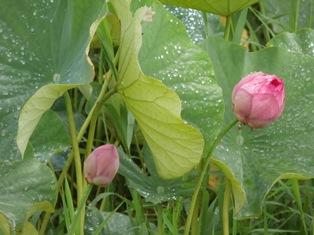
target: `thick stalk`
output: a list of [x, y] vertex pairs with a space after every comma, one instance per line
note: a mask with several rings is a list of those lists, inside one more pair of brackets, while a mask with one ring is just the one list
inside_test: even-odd
[[112, 90], [107, 93], [106, 92], [108, 86], [109, 80], [110, 75], [108, 75], [105, 80], [100, 93], [96, 101], [88, 115], [83, 124], [77, 136], [77, 140], [80, 141], [82, 138], [87, 128], [88, 127], [93, 116], [98, 114], [99, 111], [104, 102], [114, 93], [115, 93], [115, 90]]
[[178, 235], [179, 233], [179, 228], [178, 230], [180, 216], [183, 206], [183, 198], [181, 197], [180, 196], [178, 200], [176, 200], [175, 207], [172, 214], [172, 222], [174, 226], [175, 230], [175, 231], [174, 235]]
[[224, 33], [224, 38], [227, 42], [228, 41], [230, 37], [231, 23], [231, 16], [226, 16], [226, 23]]
[[200, 193], [199, 193], [197, 198], [192, 219], [191, 230], [191, 235], [195, 235], [199, 234], [199, 222], [198, 220], [200, 208], [200, 201], [202, 200], [201, 195]]
[[190, 231], [192, 219], [195, 209], [198, 195], [205, 177], [207, 171], [209, 166], [211, 155], [216, 146], [217, 146], [225, 135], [231, 128], [235, 126], [238, 121], [236, 120], [230, 124], [223, 129], [218, 136], [212, 145], [206, 157], [204, 162], [205, 162], [202, 168], [201, 174], [198, 180], [193, 194], [186, 224], [185, 228], [184, 235], [188, 235]]
[[64, 95], [67, 113], [68, 120], [69, 124], [69, 129], [72, 142], [72, 149], [75, 163], [77, 187], [77, 201], [80, 201], [82, 194], [82, 172], [80, 155], [79, 150], [79, 145], [76, 136], [76, 130], [74, 117], [72, 108], [72, 104], [71, 99], [67, 91]]
[[88, 137], [86, 145], [86, 154], [85, 152], [86, 157], [90, 154], [93, 146], [94, 136], [97, 122], [98, 118], [98, 116], [96, 115], [94, 115], [91, 120], [88, 133]]
[[163, 235], [164, 233], [164, 226], [162, 214], [162, 207], [163, 206], [159, 205], [157, 207], [157, 219], [158, 233], [159, 235]]
[[[77, 194], [77, 202], [79, 202], [82, 200], [83, 188], [83, 182], [82, 171], [81, 160], [79, 150], [79, 144], [77, 140], [75, 122], [72, 108], [72, 104], [71, 99], [67, 91], [64, 95], [67, 113], [69, 126], [69, 129], [72, 142], [72, 148], [74, 159], [76, 174]], [[84, 216], [80, 215], [80, 220], [81, 222], [79, 232], [80, 230], [80, 234], [84, 234]]]
[[229, 235], [229, 206], [230, 198], [231, 194], [230, 185], [227, 179], [226, 181], [225, 189], [224, 193], [223, 208], [223, 216], [222, 214], [223, 220], [223, 234], [225, 235]]
[[[103, 103], [111, 97], [115, 92], [115, 90], [112, 90], [107, 93], [105, 92], [107, 88], [108, 84], [108, 82], [106, 78], [105, 81], [102, 87], [102, 89], [96, 101], [88, 115], [83, 124], [76, 138], [77, 142], [80, 142], [86, 130], [89, 125], [91, 120], [94, 115], [97, 115]], [[58, 189], [62, 186], [64, 178], [70, 166], [73, 159], [73, 152], [71, 152], [61, 173], [58, 180]]]
[[40, 235], [44, 235], [45, 233], [46, 228], [48, 224], [51, 214], [52, 213], [47, 212], [44, 217], [40, 227], [39, 234]]

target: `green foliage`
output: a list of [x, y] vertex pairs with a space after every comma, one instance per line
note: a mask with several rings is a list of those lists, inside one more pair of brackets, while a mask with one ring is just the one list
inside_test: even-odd
[[117, 135], [121, 141], [123, 146], [126, 148], [124, 149], [129, 149], [132, 141], [135, 122], [133, 115], [127, 110], [123, 101], [119, 95], [114, 95], [116, 96], [112, 96], [110, 100], [106, 103], [104, 108], [105, 110], [106, 115], [108, 116], [108, 120], [112, 123], [117, 133]]
[[261, 3], [264, 9], [265, 13], [265, 17], [267, 21], [271, 24], [275, 32], [279, 33], [287, 31], [293, 32], [296, 30], [295, 27], [296, 26], [299, 28], [314, 28], [314, 0], [275, 0], [277, 1], [269, 0], [262, 0]]
[[1, 178], [0, 187], [0, 211], [8, 220], [10, 224], [11, 230], [20, 230], [23, 225], [35, 212], [46, 211], [52, 213], [56, 199], [55, 177], [49, 168], [36, 160], [25, 160], [9, 164], [2, 165], [0, 174]]
[[240, 217], [250, 216], [259, 213], [263, 199], [276, 180], [283, 178], [296, 178], [303, 179], [313, 177], [313, 147], [311, 140], [314, 133], [312, 118], [314, 101], [311, 92], [314, 86], [311, 76], [314, 71], [314, 58], [300, 54], [292, 53], [280, 48], [268, 48], [259, 52], [249, 53], [243, 48], [218, 39], [213, 38], [206, 41], [206, 46], [213, 61], [217, 77], [224, 91], [226, 106], [226, 122], [233, 118], [230, 94], [234, 85], [243, 76], [255, 70], [277, 75], [285, 80], [286, 86], [286, 102], [284, 114], [276, 123], [264, 129], [252, 130], [243, 126], [241, 131], [236, 128], [227, 134], [222, 143], [216, 150], [214, 154], [214, 162], [220, 166], [233, 183], [243, 187], [245, 194], [235, 194], [235, 200], [244, 201], [240, 198], [246, 196], [247, 204], [241, 212]]
[[[128, 234], [273, 234], [282, 233], [313, 234], [313, 202], [314, 188], [310, 179], [314, 177], [313, 144], [314, 133], [313, 114], [314, 35], [313, 26], [314, 0], [220, 0], [160, 0], [166, 8], [157, 0], [68, 0], [18, 1], [0, 0], [0, 234]], [[267, 128], [253, 130], [245, 126], [235, 126], [236, 120], [232, 111], [231, 94], [234, 85], [244, 76], [253, 71], [261, 71], [283, 77], [286, 85], [286, 106], [282, 117]], [[119, 148], [120, 163], [119, 174], [112, 183], [104, 188], [87, 185], [83, 179], [83, 161], [96, 147], [106, 143], [114, 144]], [[170, 13], [173, 12], [184, 21], [185, 25]], [[246, 218], [261, 215], [257, 220]]]
[[14, 4], [7, 0], [1, 0], [0, 21], [1, 68], [0, 72], [1, 100], [2, 105], [0, 112], [1, 134], [6, 137], [1, 141], [0, 156], [6, 156], [11, 159], [19, 159], [18, 151], [16, 147], [16, 141], [18, 117], [21, 109], [19, 123], [18, 146], [23, 156], [29, 138], [41, 116], [64, 91], [80, 84], [88, 84], [93, 76], [93, 68], [86, 54], [86, 50], [97, 25], [94, 21], [105, 15], [105, 6], [101, 0], [96, 0], [92, 2], [84, 0], [76, 1], [43, 1], [39, 3], [35, 1], [24, 1]]
[[[35, 158], [44, 161], [49, 161], [54, 156], [59, 153], [63, 152], [67, 150], [70, 144], [70, 137], [66, 127], [61, 119], [57, 113], [50, 110], [49, 109], [42, 117], [34, 131], [30, 139], [31, 147]], [[52, 128], [46, 128], [48, 127], [54, 127]]]
[[[149, 21], [153, 14], [152, 10], [146, 7], [139, 8], [132, 17], [129, 3], [120, 1], [112, 2], [121, 21], [121, 38], [119, 62], [118, 75], [118, 91], [122, 96], [128, 108], [133, 114], [153, 154], [156, 166], [159, 173], [163, 178], [173, 178], [181, 176], [189, 171], [198, 164], [202, 155], [204, 143], [203, 137], [199, 131], [191, 126], [184, 123], [180, 116], [181, 108], [181, 103], [179, 98], [176, 93], [169, 89], [164, 84], [157, 80], [144, 75], [138, 63], [138, 55], [141, 44], [141, 21]], [[176, 166], [175, 171], [172, 166]]]
[[[166, 11], [162, 5], [154, 2], [151, 6], [155, 13], [153, 22], [143, 23], [143, 44], [141, 48], [139, 60], [144, 73], [159, 79], [178, 94], [182, 103], [182, 118], [200, 129], [205, 140], [205, 148], [204, 153], [206, 154], [221, 128], [223, 120], [224, 107], [222, 93], [221, 89], [215, 80], [212, 66], [207, 54], [197, 46], [193, 44], [188, 37], [182, 22]], [[154, 40], [157, 36], [159, 40]]]
[[304, 29], [302, 30], [301, 30], [296, 33], [292, 33], [286, 32], [279, 35], [274, 38], [268, 43], [269, 45], [270, 46], [284, 48], [290, 51], [307, 55], [314, 57], [314, 44], [313, 40], [314, 36], [314, 30], [310, 29]]
[[154, 166], [153, 160], [148, 148], [144, 148], [143, 154], [144, 154], [146, 163], [149, 168], [149, 172], [151, 176], [147, 176], [121, 149], [119, 152], [120, 160], [121, 165], [119, 169], [119, 173], [124, 176], [127, 180], [129, 186], [137, 191], [144, 197], [146, 201], [156, 204], [176, 199], [180, 196], [187, 196], [191, 194], [193, 190], [193, 184], [191, 180], [192, 177], [186, 177], [185, 179], [165, 180], [159, 177], [155, 169], [153, 168]]
[[235, 12], [252, 4], [257, 2], [259, 0], [223, 0], [219, 1], [213, 0], [161, 0], [162, 3], [174, 5], [188, 8], [192, 8], [221, 15], [226, 16], [230, 15]]
[[138, 230], [134, 223], [130, 217], [124, 214], [115, 212], [101, 212], [96, 208], [90, 207], [88, 212], [86, 230], [86, 235], [94, 235], [97, 230], [100, 235], [112, 234], [117, 235], [133, 235], [137, 234]]

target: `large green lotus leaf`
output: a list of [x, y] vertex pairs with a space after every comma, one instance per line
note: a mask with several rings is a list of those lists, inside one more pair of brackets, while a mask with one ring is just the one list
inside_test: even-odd
[[206, 46], [213, 61], [217, 78], [223, 89], [226, 108], [226, 124], [236, 117], [232, 114], [231, 93], [234, 86], [243, 76], [254, 71], [261, 71], [279, 76], [285, 80], [286, 88], [286, 103], [284, 112], [281, 118], [267, 128], [253, 130], [244, 126], [240, 132], [235, 126], [225, 137], [214, 153], [213, 162], [223, 170], [233, 185], [241, 186], [245, 193], [235, 193], [234, 195], [238, 211], [241, 207], [243, 199], [246, 195], [246, 202], [238, 217], [254, 216], [260, 212], [261, 204], [266, 194], [274, 183], [281, 178], [297, 178], [302, 179], [314, 177], [314, 145], [313, 141], [314, 135], [314, 97], [313, 93], [314, 85], [313, 75], [314, 71], [314, 58], [303, 54], [289, 52], [285, 49], [273, 47], [257, 52], [249, 53], [242, 47], [211, 37], [207, 42]]
[[142, 42], [142, 32], [141, 21], [151, 21], [154, 14], [151, 8], [145, 7], [138, 9], [132, 17], [130, 9], [130, 1], [120, 0], [114, 0], [112, 3], [121, 21], [121, 39], [119, 55], [118, 82], [118, 91], [122, 96], [128, 108], [133, 114], [153, 154], [158, 173], [164, 178], [171, 178], [178, 177], [189, 171], [199, 163], [202, 155], [204, 144], [203, 136], [199, 131], [183, 121], [180, 116], [181, 108], [181, 103], [179, 97], [175, 92], [168, 88], [159, 80], [144, 75], [139, 65], [138, 59], [138, 55]]
[[303, 29], [305, 30], [301, 30], [296, 33], [292, 33], [286, 32], [279, 35], [272, 39], [268, 44], [270, 46], [285, 48], [290, 51], [291, 51], [308, 55], [313, 56], [314, 56], [314, 30], [312, 29]]
[[161, 0], [162, 3], [188, 8], [192, 8], [217, 14], [226, 16], [230, 15], [234, 12], [239, 10], [252, 4], [257, 2], [259, 0]]
[[[18, 119], [18, 115], [21, 109], [19, 124], [18, 145], [23, 155], [30, 136], [41, 116], [64, 91], [77, 85], [89, 83], [93, 75], [93, 68], [87, 56], [87, 48], [96, 27], [96, 21], [104, 15], [106, 7], [103, 0], [70, 0], [66, 1], [56, 0], [45, 0], [41, 1], [31, 0], [0, 0], [0, 103], [0, 123], [1, 133], [0, 153], [1, 159], [13, 159], [19, 157], [16, 142]], [[28, 100], [24, 107], [21, 106]]]
[[208, 55], [200, 48], [192, 43], [187, 34], [183, 24], [175, 17], [171, 14], [158, 2], [149, 5], [155, 13], [153, 22], [143, 23], [143, 45], [142, 45], [139, 58], [141, 67], [144, 73], [159, 79], [178, 94], [182, 102], [182, 118], [200, 129], [205, 139], [206, 145], [205, 151], [207, 152], [208, 148], [212, 144], [220, 129], [223, 121], [223, 110], [224, 106], [221, 88], [217, 84], [214, 77], [212, 64], [209, 60]]
[[[277, 33], [287, 31], [294, 31], [294, 17], [291, 17], [295, 14], [296, 8], [296, 3], [299, 1], [291, 0], [261, 0], [266, 16], [266, 18], [272, 25], [273, 30]], [[313, 14], [314, 14], [314, 0], [300, 0], [300, 5], [298, 10], [299, 16], [297, 20], [298, 29], [305, 28], [313, 28], [314, 26]]]
[[[224, 32], [224, 27], [220, 19], [220, 15], [208, 14], [204, 15], [203, 12], [194, 9], [168, 6], [166, 9], [176, 16], [179, 20], [183, 22], [186, 27], [186, 31], [194, 43], [201, 43], [205, 38], [207, 34], [214, 35], [220, 34], [219, 35], [223, 36]], [[206, 25], [205, 23], [206, 20]]]
[[4, 168], [2, 164], [0, 175], [1, 179], [0, 186], [0, 212], [7, 218], [11, 225], [11, 229], [18, 230], [22, 227], [24, 222], [33, 214], [38, 211], [45, 211], [52, 212], [56, 201], [56, 183], [55, 176], [49, 168], [35, 160], [30, 159], [30, 160], [19, 161], [12, 164], [5, 164]]

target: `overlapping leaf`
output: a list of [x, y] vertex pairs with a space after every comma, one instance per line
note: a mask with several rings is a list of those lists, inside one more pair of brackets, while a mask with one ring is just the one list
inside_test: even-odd
[[132, 112], [153, 154], [157, 169], [160, 175], [165, 178], [172, 178], [180, 176], [192, 169], [199, 161], [202, 155], [204, 144], [203, 137], [199, 131], [186, 123], [180, 118], [181, 107], [181, 103], [177, 94], [168, 88], [160, 81], [144, 75], [138, 63], [138, 54], [141, 46], [142, 38], [142, 32], [141, 21], [151, 21], [154, 13], [150, 8], [144, 7], [137, 10], [133, 17], [130, 10], [130, 1], [114, 0], [112, 3], [121, 21], [121, 31], [122, 33], [120, 46], [119, 67], [118, 71], [119, 75], [119, 80], [118, 91], [123, 97], [128, 109]]
[[167, 4], [189, 8], [192, 8], [217, 14], [227, 16], [227, 15], [231, 15], [232, 13], [250, 5], [257, 2], [259, 0], [161, 0], [162, 3]]
[[[10, 225], [19, 229], [23, 221], [35, 211], [46, 210], [51, 210], [54, 202], [55, 182], [54, 176], [49, 168], [31, 159], [21, 161], [19, 150], [24, 154], [28, 140], [42, 115], [64, 91], [79, 84], [89, 83], [93, 75], [93, 68], [87, 56], [86, 50], [96, 25], [95, 21], [104, 16], [106, 7], [104, 1], [98, 0], [89, 1], [85, 0], [71, 1], [52, 0], [34, 1], [23, 1], [0, 0], [0, 133], [0, 163], [1, 185], [0, 210], [10, 221]], [[17, 141], [18, 118], [21, 109], [19, 136]], [[41, 146], [35, 146], [35, 152], [42, 152]], [[30, 147], [26, 155], [32, 159], [32, 152]], [[18, 141], [19, 151], [16, 143]], [[27, 99], [26, 105], [22, 108]]]
[[93, 69], [86, 55], [86, 49], [96, 25], [91, 26], [95, 21], [104, 15], [105, 11], [104, 1], [100, 0], [89, 1], [85, 0], [73, 1], [48, 0], [40, 1], [22, 1], [0, 0], [0, 98], [1, 102], [0, 109], [1, 146], [0, 151], [0, 157], [13, 159], [19, 156], [16, 143], [18, 116], [21, 108], [25, 102], [36, 92], [35, 96], [28, 101], [21, 111], [20, 125], [18, 142], [20, 150], [24, 152], [28, 140], [40, 117], [64, 91], [76, 85], [90, 82], [93, 75]]
[[[235, 118], [232, 112], [231, 93], [234, 85], [245, 75], [254, 71], [261, 71], [272, 74], [276, 74], [284, 79], [286, 84], [286, 106], [282, 117], [276, 122], [267, 128], [254, 130], [244, 126], [241, 132], [236, 127], [224, 138], [222, 144], [218, 146], [215, 152], [214, 162], [224, 171], [232, 183], [245, 190], [247, 202], [239, 215], [241, 217], [250, 216], [259, 213], [262, 201], [266, 194], [274, 183], [281, 178], [297, 178], [301, 179], [314, 177], [314, 160], [313, 156], [314, 148], [314, 121], [313, 117], [314, 109], [314, 98], [313, 94], [314, 84], [314, 58], [300, 53], [293, 53], [281, 48], [268, 48], [259, 52], [249, 53], [243, 48], [211, 37], [206, 43], [207, 48], [214, 64], [216, 75], [223, 89], [226, 105], [225, 121], [228, 123]], [[234, 192], [238, 210], [245, 196], [244, 194]]]

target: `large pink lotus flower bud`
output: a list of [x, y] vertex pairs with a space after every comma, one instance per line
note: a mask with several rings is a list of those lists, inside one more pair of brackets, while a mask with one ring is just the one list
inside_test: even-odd
[[115, 146], [111, 144], [105, 144], [95, 149], [86, 159], [84, 163], [84, 174], [86, 179], [88, 183], [92, 183], [101, 186], [105, 186], [111, 183], [117, 172], [119, 167], [119, 156], [117, 150]]
[[264, 127], [278, 119], [282, 113], [284, 108], [285, 90], [284, 81], [276, 76], [267, 74], [260, 72], [255, 72], [250, 74], [245, 77], [234, 87], [232, 95], [233, 110], [239, 121], [243, 123], [248, 125], [253, 128], [260, 128]]

